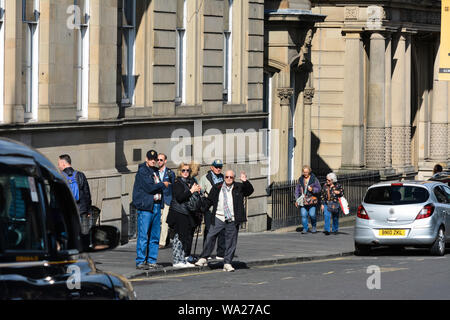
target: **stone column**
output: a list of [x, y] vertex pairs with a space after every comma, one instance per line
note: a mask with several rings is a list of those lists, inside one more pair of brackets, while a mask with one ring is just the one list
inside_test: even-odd
[[435, 61], [433, 80], [433, 101], [431, 111], [430, 142], [430, 158], [433, 163], [431, 165], [440, 162], [447, 162], [448, 157], [448, 88], [448, 83], [445, 81], [439, 81], [438, 76], [440, 58], [440, 41], [438, 37], [437, 46], [438, 50]]
[[369, 97], [367, 116], [366, 156], [367, 160], [366, 164], [368, 168], [381, 169], [385, 169], [385, 154], [386, 156], [385, 144], [386, 140], [385, 135], [385, 48], [385, 36], [380, 32], [376, 31], [371, 34], [370, 41], [370, 69], [368, 91]]
[[302, 160], [303, 165], [311, 165], [311, 110], [312, 102], [315, 92], [314, 88], [309, 87], [304, 89], [304, 97], [303, 101], [304, 105], [303, 112], [304, 110], [303, 121], [303, 158], [303, 162]]
[[116, 1], [92, 0], [90, 2], [91, 7], [90, 34], [90, 62], [89, 66], [90, 70], [89, 79], [89, 107], [88, 116], [89, 120], [96, 120], [117, 119], [119, 112], [119, 107], [116, 102], [117, 58], [117, 33], [118, 29], [117, 18], [118, 10]]
[[344, 31], [346, 44], [345, 52], [344, 97], [344, 110], [342, 142], [342, 170], [352, 170], [364, 168], [364, 110], [365, 98], [364, 67], [364, 50], [360, 32], [358, 31]]
[[394, 53], [394, 59], [396, 62], [392, 77], [392, 150], [393, 148], [392, 160], [393, 166], [396, 168], [402, 167], [404, 163], [404, 124], [406, 109], [406, 104], [405, 97], [406, 93], [405, 74], [405, 59], [406, 39], [403, 33], [396, 38], [397, 46], [396, 50]]
[[385, 166], [388, 170], [392, 170], [392, 119], [391, 115], [392, 107], [392, 103], [391, 99], [392, 95], [392, 80], [391, 76], [392, 72], [392, 34], [388, 33], [386, 36], [385, 66], [385, 108], [386, 112], [385, 121], [385, 141], [386, 139], [385, 148]]
[[294, 90], [291, 88], [277, 88], [277, 96], [279, 99], [280, 116], [279, 131], [279, 153], [278, 157], [279, 164], [278, 181], [287, 181], [289, 177], [288, 176], [288, 166], [287, 157], [288, 153], [289, 127], [289, 123], [290, 105]]

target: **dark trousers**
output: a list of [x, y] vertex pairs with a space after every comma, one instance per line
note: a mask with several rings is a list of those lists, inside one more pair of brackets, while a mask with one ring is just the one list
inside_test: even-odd
[[[222, 230], [219, 234], [217, 238], [217, 248], [216, 255], [220, 257], [224, 257], [225, 253], [225, 244], [226, 246], [225, 239], [225, 230]], [[211, 211], [207, 211], [204, 215], [205, 226], [203, 240], [203, 248], [204, 250], [209, 231], [212, 224], [213, 215]]]
[[226, 245], [224, 257], [224, 264], [231, 264], [233, 258], [236, 250], [237, 242], [239, 227], [239, 223], [231, 222], [227, 223], [220, 220], [216, 218], [214, 226], [212, 225], [207, 237], [203, 251], [200, 256], [201, 258], [205, 258], [209, 257], [214, 249], [216, 239], [220, 233], [224, 230], [225, 234]]

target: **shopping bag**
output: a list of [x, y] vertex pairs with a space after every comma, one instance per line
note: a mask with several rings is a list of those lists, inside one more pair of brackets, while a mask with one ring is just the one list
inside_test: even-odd
[[344, 214], [344, 215], [348, 215], [350, 212], [350, 210], [348, 202], [345, 198], [346, 197], [340, 197], [339, 200], [339, 204], [340, 202], [341, 209]]

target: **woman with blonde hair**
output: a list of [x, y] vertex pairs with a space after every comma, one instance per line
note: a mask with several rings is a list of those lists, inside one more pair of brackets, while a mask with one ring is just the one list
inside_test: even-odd
[[[295, 196], [297, 200], [295, 204], [297, 208], [300, 207], [301, 218], [302, 220], [303, 229], [301, 233], [306, 234], [309, 230], [312, 234], [317, 232], [316, 225], [317, 221], [316, 216], [316, 207], [318, 203], [318, 198], [321, 190], [319, 181], [313, 173], [312, 175], [312, 170], [310, 166], [306, 165], [302, 169], [302, 175], [299, 179], [295, 192]], [[308, 216], [310, 217], [311, 223], [311, 231], [308, 227]]]
[[197, 225], [196, 221], [195, 212], [190, 210], [188, 205], [190, 198], [198, 195], [193, 195], [196, 193], [200, 193], [201, 189], [192, 176], [192, 164], [186, 163], [182, 163], [178, 166], [177, 177], [173, 185], [173, 197], [169, 211], [167, 222], [170, 228], [174, 230], [175, 234], [173, 242], [173, 266], [176, 268], [194, 267], [194, 265], [188, 262], [186, 258], [190, 255], [194, 232]]

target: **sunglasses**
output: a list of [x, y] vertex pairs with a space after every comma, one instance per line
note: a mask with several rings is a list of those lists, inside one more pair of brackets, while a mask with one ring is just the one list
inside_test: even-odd
[[190, 172], [190, 169], [182, 169], [181, 171], [182, 173], [189, 172]]
[[234, 179], [234, 176], [225, 176], [226, 179]]
[[161, 162], [165, 161], [165, 159], [157, 159], [157, 161]]

